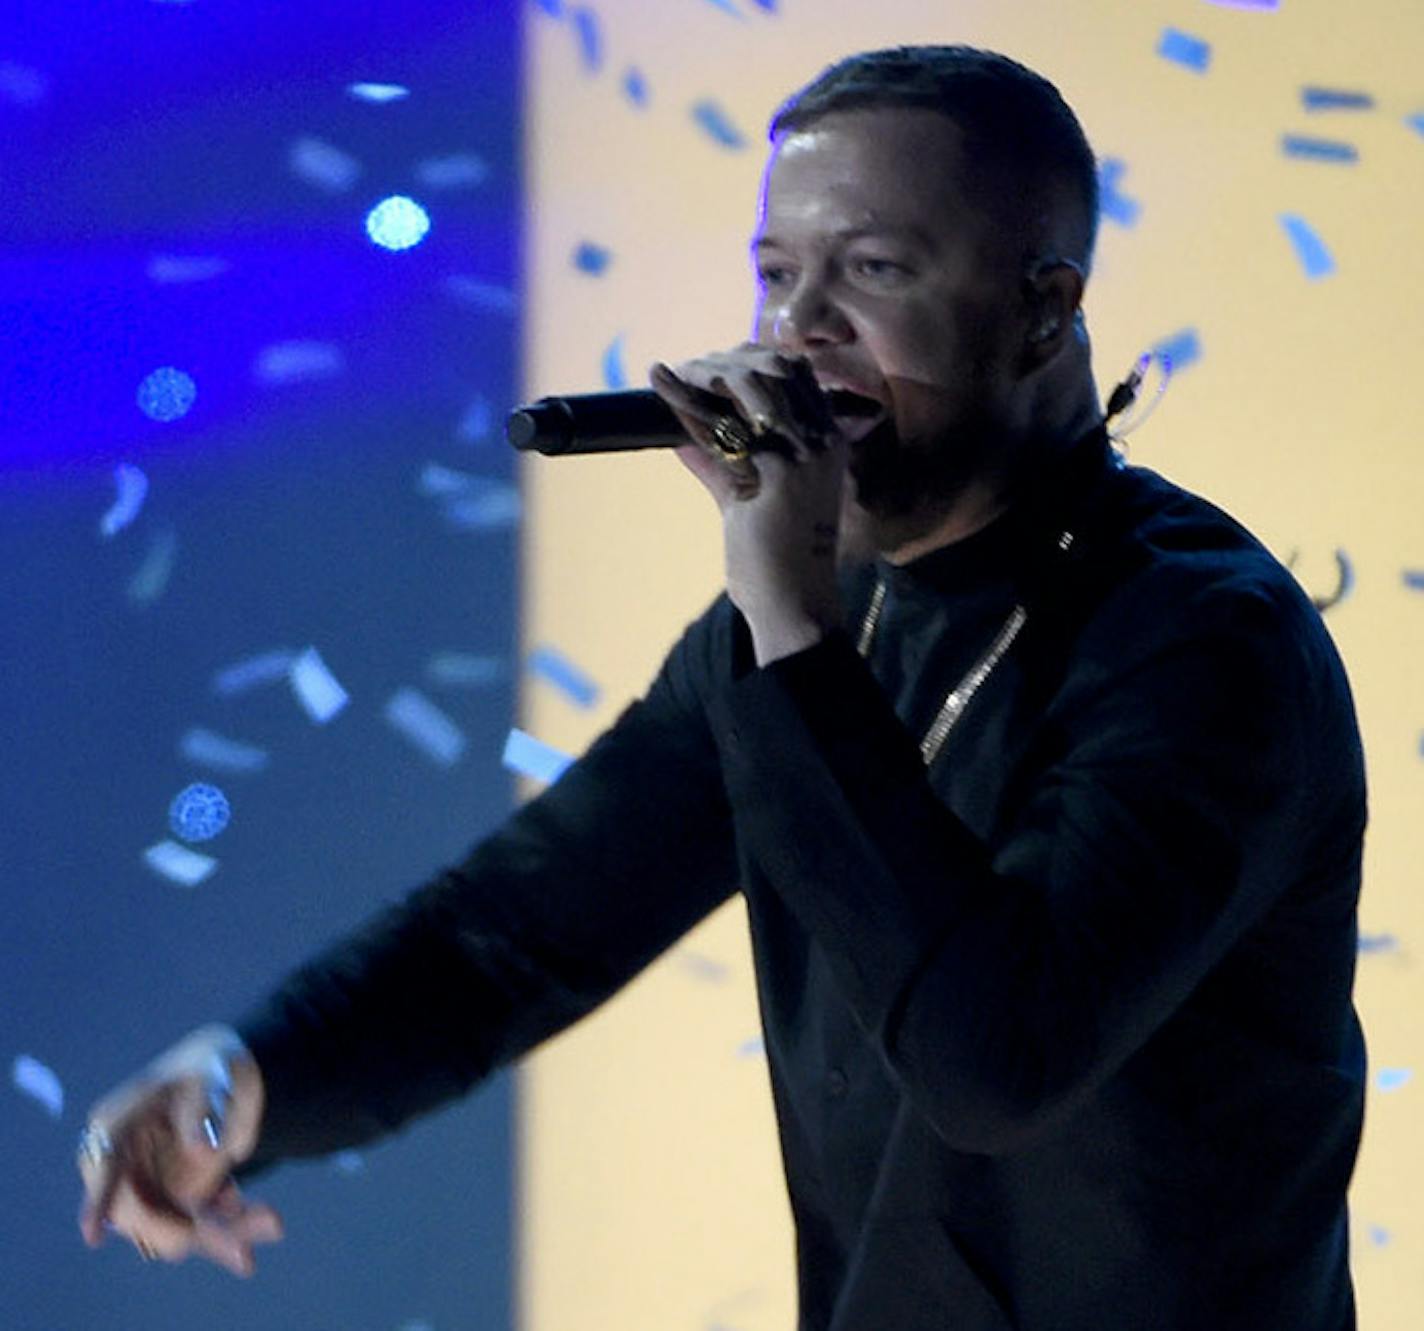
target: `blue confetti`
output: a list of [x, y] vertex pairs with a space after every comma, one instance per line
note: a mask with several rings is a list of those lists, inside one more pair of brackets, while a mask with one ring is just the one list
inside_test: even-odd
[[591, 73], [596, 72], [602, 67], [602, 47], [601, 32], [597, 15], [588, 6], [580, 6], [570, 11], [570, 15], [579, 44], [580, 57], [586, 70]]
[[1209, 42], [1168, 26], [1164, 29], [1156, 49], [1159, 56], [1199, 73], [1205, 73], [1209, 67], [1211, 56], [1211, 47]]
[[562, 0], [535, 0], [536, 6], [544, 13], [554, 18], [561, 18], [565, 15]]
[[753, 0], [754, 3], [765, 12], [773, 13], [777, 12], [777, 0]]
[[1125, 227], [1132, 227], [1141, 216], [1141, 203], [1123, 194], [1118, 187], [1127, 169], [1127, 163], [1120, 159], [1108, 157], [1101, 160], [1098, 169], [1100, 208], [1101, 215]]
[[1391, 1240], [1391, 1232], [1382, 1226], [1371, 1225], [1369, 1230], [1370, 1242], [1377, 1247], [1387, 1246]]
[[347, 85], [347, 93], [355, 99], [377, 104], [381, 104], [403, 99], [409, 95], [409, 89], [402, 85], [374, 82], [358, 82]]
[[210, 840], [222, 832], [229, 824], [231, 813], [229, 802], [221, 790], [211, 784], [195, 783], [183, 789], [172, 801], [168, 813], [170, 827], [175, 835], [188, 842], [198, 842]]
[[58, 1077], [50, 1068], [31, 1056], [23, 1054], [15, 1058], [12, 1065], [12, 1082], [15, 1087], [37, 1101], [56, 1119], [62, 1117], [64, 1104], [64, 1090]]
[[708, 0], [706, 1], [721, 11], [743, 21], [745, 16], [731, 3], [731, 0]]
[[738, 1047], [737, 1056], [742, 1058], [765, 1056], [765, 1049], [764, 1040], [760, 1037], [754, 1037], [743, 1041]]
[[168, 422], [181, 418], [189, 412], [195, 400], [197, 391], [195, 382], [187, 373], [173, 367], [160, 367], [145, 377], [140, 384], [137, 393], [137, 403], [140, 410], [151, 419], [160, 422]]
[[1412, 1080], [1412, 1070], [1407, 1068], [1386, 1068], [1380, 1070], [1376, 1075], [1376, 1086], [1382, 1092], [1390, 1092], [1398, 1089]]
[[174, 566], [178, 542], [172, 530], [165, 529], [152, 534], [147, 552], [125, 588], [126, 597], [135, 605], [147, 605], [157, 601], [167, 589]]
[[1210, 0], [1208, 1], [1222, 7], [1253, 11], [1274, 11], [1279, 9], [1280, 0]]
[[192, 728], [183, 735], [179, 747], [181, 755], [190, 761], [229, 772], [248, 773], [264, 770], [268, 764], [269, 758], [267, 751], [252, 745], [229, 739], [204, 728]]
[[605, 350], [602, 360], [602, 373], [605, 386], [611, 390], [620, 390], [627, 386], [626, 375], [623, 368], [623, 335], [619, 333]]
[[1420, 112], [1406, 118], [1405, 123], [1419, 134], [1424, 137], [1424, 112]]
[[1175, 373], [1191, 366], [1201, 359], [1202, 350], [1198, 333], [1194, 328], [1187, 328], [1157, 343], [1152, 351], [1167, 362], [1170, 372]]
[[1369, 93], [1328, 89], [1319, 87], [1304, 87], [1301, 92], [1303, 106], [1308, 111], [1335, 110], [1365, 110], [1374, 109], [1375, 99]]
[[1287, 134], [1282, 136], [1281, 144], [1282, 150], [1286, 155], [1307, 160], [1352, 163], [1359, 160], [1359, 152], [1351, 143], [1299, 135]]
[[451, 687], [472, 688], [488, 687], [505, 678], [508, 672], [502, 657], [446, 651], [437, 653], [426, 663], [425, 676], [435, 683]]
[[605, 247], [589, 242], [583, 242], [577, 248], [573, 257], [574, 266], [580, 271], [594, 276], [601, 275], [607, 268], [611, 260], [611, 252]]
[[1357, 946], [1358, 952], [1362, 954], [1377, 954], [1397, 951], [1399, 947], [1399, 941], [1393, 934], [1368, 935], [1362, 934], [1358, 937]]
[[420, 243], [428, 233], [431, 225], [429, 215], [421, 205], [407, 196], [395, 195], [382, 200], [371, 209], [365, 218], [365, 229], [372, 242], [384, 249], [394, 252], [410, 249]]
[[154, 255], [146, 266], [146, 274], [151, 281], [164, 284], [197, 282], [207, 280], [225, 273], [231, 266], [228, 260], [217, 256]]
[[221, 668], [214, 677], [211, 686], [214, 692], [222, 696], [233, 696], [247, 692], [255, 687], [287, 678], [296, 660], [296, 653], [286, 649], [274, 649]]
[[348, 705], [350, 697], [314, 647], [309, 647], [293, 660], [287, 677], [289, 684], [299, 703], [312, 721], [317, 724], [326, 724]]
[[578, 707], [586, 709], [593, 707], [599, 698], [600, 691], [597, 685], [586, 673], [555, 648], [544, 646], [532, 652], [527, 663], [529, 673], [553, 685]]
[[455, 189], [474, 186], [483, 182], [490, 174], [489, 163], [472, 151], [421, 160], [415, 167], [415, 175], [422, 185], [436, 189]]
[[363, 169], [359, 161], [344, 151], [322, 140], [308, 137], [294, 141], [289, 152], [289, 166], [293, 173], [309, 183], [334, 192], [342, 192], [350, 189], [361, 174]]
[[336, 1153], [331, 1160], [332, 1167], [338, 1172], [351, 1177], [365, 1172], [365, 1159], [361, 1152], [354, 1150], [346, 1150]]
[[573, 762], [572, 757], [517, 728], [510, 730], [502, 756], [502, 764], [506, 769], [535, 780], [550, 783], [556, 781]]
[[1313, 281], [1332, 274], [1336, 271], [1336, 265], [1333, 257], [1323, 241], [1303, 218], [1292, 214], [1281, 214], [1278, 218], [1294, 248], [1298, 259], [1307, 277]]
[[692, 106], [691, 113], [693, 120], [715, 143], [732, 150], [739, 150], [748, 146], [745, 137], [732, 122], [723, 109], [710, 99], [705, 99]]
[[180, 845], [170, 840], [165, 840], [145, 849], [144, 860], [155, 872], [181, 886], [193, 888], [208, 878], [218, 867], [218, 860]]
[[294, 340], [269, 345], [261, 349], [254, 364], [253, 373], [259, 382], [274, 386], [333, 378], [342, 374], [345, 368], [345, 358], [341, 348], [333, 344], [314, 340]]
[[383, 710], [383, 717], [388, 724], [420, 750], [436, 765], [447, 768], [457, 764], [467, 748], [467, 738], [456, 723], [440, 708], [416, 689], [402, 686], [387, 702]]
[[700, 979], [714, 983], [724, 983], [730, 976], [729, 968], [713, 958], [694, 952], [685, 950], [679, 953], [679, 960], [684, 970]]
[[149, 485], [147, 477], [141, 469], [130, 464], [120, 464], [115, 470], [116, 498], [100, 521], [100, 535], [105, 538], [110, 538], [131, 524], [137, 517], [148, 491]]
[[1424, 570], [1405, 570], [1402, 575], [1404, 585], [1412, 590], [1424, 591]]
[[623, 81], [623, 90], [626, 96], [637, 106], [641, 108], [646, 106], [648, 102], [648, 90], [643, 74], [636, 68], [630, 67], [625, 74]]

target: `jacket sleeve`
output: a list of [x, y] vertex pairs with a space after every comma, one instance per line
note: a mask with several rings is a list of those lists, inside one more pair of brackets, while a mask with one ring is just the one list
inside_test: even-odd
[[700, 708], [689, 641], [705, 630], [705, 619], [675, 648], [653, 686], [551, 787], [521, 809], [462, 862], [383, 911], [295, 973], [235, 1025], [262, 1070], [267, 1099], [257, 1152], [239, 1172], [246, 1177], [285, 1157], [320, 1154], [371, 1140], [465, 1092], [479, 1079], [590, 1012], [732, 893], [737, 878], [729, 815], [713, 742]]
[[1359, 839], [1362, 805], [1343, 798], [1328, 828], [1311, 734], [1336, 738], [1339, 785], [1350, 791], [1359, 747], [1342, 675], [1330, 673], [1324, 632], [1285, 591], [1252, 583], [1209, 587], [1169, 612], [1149, 588], [1077, 660], [1041, 727], [1048, 748], [1008, 824], [985, 846], [935, 797], [912, 737], [843, 633], [735, 681], [718, 701], [714, 724], [746, 866], [745, 892], [773, 890], [824, 948], [846, 999], [906, 1090], [949, 1145], [992, 1154], [1021, 1147], [1087, 1096], [1146, 1041], [1324, 843], [1340, 848], [1318, 873], [1341, 875]]

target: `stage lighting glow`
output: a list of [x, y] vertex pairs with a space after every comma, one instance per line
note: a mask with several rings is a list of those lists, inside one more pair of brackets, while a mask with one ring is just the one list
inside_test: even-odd
[[160, 367], [144, 378], [137, 391], [137, 404], [144, 414], [156, 421], [170, 422], [187, 414], [196, 399], [196, 384], [189, 375], [173, 367]]
[[422, 242], [431, 226], [429, 215], [418, 203], [406, 196], [397, 195], [386, 198], [371, 209], [366, 218], [366, 231], [372, 241], [383, 248], [394, 251], [409, 249]]

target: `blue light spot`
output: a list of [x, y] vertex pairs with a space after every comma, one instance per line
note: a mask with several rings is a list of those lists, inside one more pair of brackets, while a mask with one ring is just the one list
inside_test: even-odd
[[1332, 274], [1336, 271], [1335, 260], [1323, 241], [1303, 218], [1290, 214], [1280, 214], [1279, 219], [1295, 250], [1298, 259], [1307, 277], [1313, 281]]
[[189, 412], [196, 398], [196, 384], [189, 375], [173, 367], [161, 367], [144, 378], [138, 388], [137, 403], [140, 410], [154, 421], [167, 422], [181, 418]]
[[580, 271], [594, 276], [601, 275], [606, 269], [611, 259], [611, 252], [605, 247], [589, 242], [583, 242], [577, 248], [573, 257], [574, 266]]
[[630, 67], [625, 74], [623, 82], [623, 89], [625, 94], [634, 105], [641, 108], [646, 106], [648, 102], [648, 91], [645, 79], [641, 72], [636, 67]]
[[365, 226], [367, 234], [376, 245], [391, 251], [402, 251], [419, 244], [430, 230], [431, 222], [426, 210], [411, 198], [401, 195], [386, 198], [372, 208], [366, 217]]
[[1338, 90], [1315, 87], [1304, 87], [1301, 93], [1303, 106], [1308, 111], [1331, 110], [1363, 110], [1374, 109], [1375, 99], [1369, 93]]
[[1424, 591], [1424, 570], [1405, 570], [1402, 575], [1404, 585], [1412, 590]]
[[1163, 30], [1157, 49], [1157, 54], [1166, 59], [1198, 73], [1208, 72], [1211, 56], [1211, 43], [1169, 26]]
[[1125, 227], [1133, 227], [1141, 214], [1141, 203], [1120, 192], [1119, 185], [1127, 169], [1127, 163], [1121, 159], [1108, 157], [1101, 160], [1098, 168], [1100, 208], [1101, 215]]
[[1350, 143], [1298, 135], [1287, 134], [1282, 136], [1281, 144], [1282, 150], [1286, 155], [1309, 160], [1348, 163], [1356, 162], [1359, 158], [1358, 150]]
[[623, 350], [623, 338], [621, 333], [610, 344], [604, 352], [602, 363], [602, 371], [605, 387], [611, 390], [620, 390], [627, 387], [627, 381], [622, 362]]
[[221, 833], [229, 824], [231, 811], [228, 800], [220, 789], [207, 783], [194, 783], [181, 791], [175, 798], [169, 808], [169, 823], [174, 835], [191, 843], [209, 840]]
[[703, 100], [694, 105], [691, 113], [695, 122], [713, 141], [726, 148], [737, 150], [746, 148], [746, 139], [723, 110], [713, 100]]
[[1192, 365], [1201, 359], [1202, 351], [1199, 335], [1195, 329], [1187, 328], [1156, 344], [1152, 350], [1166, 361], [1171, 372], [1175, 373]]
[[586, 71], [592, 73], [597, 72], [602, 66], [602, 47], [601, 32], [597, 15], [588, 6], [580, 6], [569, 12], [579, 44], [580, 55]]

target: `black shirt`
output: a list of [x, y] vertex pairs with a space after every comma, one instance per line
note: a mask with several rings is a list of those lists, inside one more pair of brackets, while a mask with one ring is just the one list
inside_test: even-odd
[[[557, 783], [453, 868], [298, 973], [238, 1027], [261, 1065], [270, 1097], [253, 1171], [278, 1158], [353, 1146], [441, 1103], [595, 1007], [740, 886], [749, 907], [766, 1044], [797, 1238], [801, 1331], [1189, 1331], [1343, 1331], [1354, 1324], [1344, 1199], [1361, 1132], [1365, 1056], [1351, 1000], [1364, 800], [1361, 749], [1345, 675], [1318, 615], [1287, 572], [1231, 518], [1147, 471], [1117, 465], [1100, 430], [1067, 452], [990, 527], [903, 568], [869, 568], [846, 578], [849, 631], [757, 670], [742, 619], [723, 597], [683, 635], [650, 690]], [[1026, 621], [926, 770], [918, 741], [951, 691], [1019, 608]], [[877, 577], [887, 586], [867, 660], [853, 638]]]

